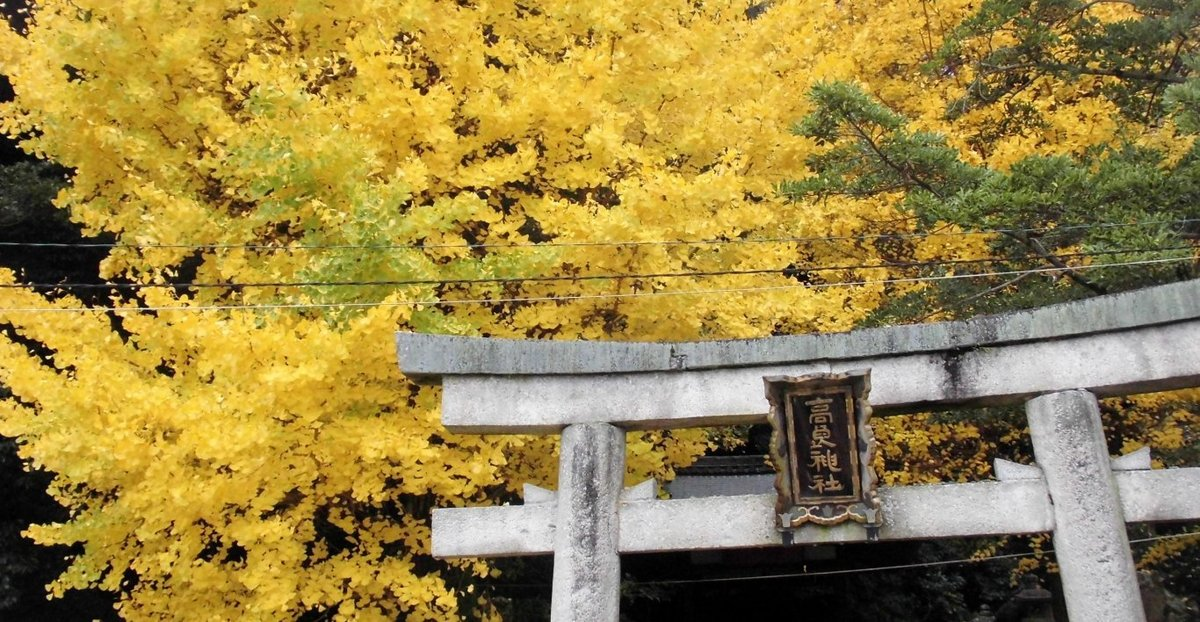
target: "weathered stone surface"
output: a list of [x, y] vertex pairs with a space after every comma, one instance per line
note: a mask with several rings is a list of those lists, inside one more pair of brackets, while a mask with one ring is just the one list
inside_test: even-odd
[[1127, 522], [1160, 522], [1200, 520], [1200, 468], [1179, 468], [1162, 470], [1146, 470], [1119, 472], [1113, 474], [1118, 486], [1123, 514]]
[[[1038, 533], [1052, 528], [1050, 504], [1040, 483], [979, 482], [967, 484], [881, 488], [880, 493], [884, 522], [879, 535], [880, 540], [900, 540], [1014, 533]], [[622, 506], [621, 550], [639, 552], [778, 546], [782, 544], [781, 534], [775, 528], [774, 507], [776, 495], [764, 495], [694, 498]], [[857, 523], [844, 523], [833, 527], [801, 529], [794, 533], [793, 544], [864, 542], [868, 540], [867, 530]]]
[[937, 410], [963, 405], [1016, 403], [1042, 393], [1085, 387], [1101, 397], [1200, 385], [1200, 358], [1178, 344], [1200, 341], [1200, 320], [1189, 322], [1094, 334], [1040, 342], [1014, 343], [985, 348], [855, 360], [680, 372], [658, 372], [605, 375], [509, 376], [446, 376], [443, 380], [443, 424], [459, 432], [499, 433], [554, 432], [569, 424], [606, 421], [627, 429], [654, 429], [709, 425], [765, 422], [766, 403], [762, 396], [763, 376], [837, 372], [863, 368], [872, 369], [871, 403], [876, 417], [919, 409]]
[[617, 622], [619, 615], [620, 562], [618, 553], [619, 535], [619, 507], [625, 469], [625, 432], [608, 424], [582, 424], [567, 427], [563, 432], [560, 455], [559, 482], [555, 512], [553, 587], [551, 613], [553, 622]]
[[[1038, 533], [1053, 530], [1054, 521], [1046, 486], [1042, 479], [933, 486], [881, 487], [880, 494], [886, 514], [880, 539], [912, 539], [1012, 533]], [[773, 522], [774, 493], [748, 495], [626, 502], [620, 504], [620, 552], [634, 552], [779, 546], [782, 542]], [[490, 556], [545, 554], [553, 551], [555, 506], [541, 505], [440, 509], [433, 510], [433, 554], [439, 557]], [[1164, 470], [1119, 472], [1114, 474], [1127, 522], [1200, 520], [1200, 467]], [[867, 541], [864, 528], [845, 525], [828, 531], [802, 530], [796, 537], [796, 544]]]
[[411, 375], [487, 375], [607, 374], [614, 373], [695, 370], [830, 360], [866, 359], [897, 353], [932, 353], [969, 350], [1006, 344], [1086, 335], [1183, 321], [1200, 317], [1200, 281], [1186, 281], [1110, 296], [963, 321], [859, 330], [846, 333], [774, 337], [765, 339], [675, 343], [528, 341], [398, 333], [396, 338], [400, 369]]
[[1149, 470], [1152, 468], [1151, 448], [1147, 446], [1121, 456], [1112, 458], [1110, 463], [1112, 471]]
[[1026, 465], [998, 458], [993, 461], [993, 471], [996, 478], [1002, 481], [1035, 480], [1040, 480], [1043, 476], [1041, 469], [1035, 465]]
[[523, 486], [523, 500], [526, 505], [543, 504], [556, 502], [557, 498], [555, 491], [531, 484], [525, 483]]
[[[1036, 464], [1026, 465], [1003, 459], [997, 458], [993, 462], [993, 471], [997, 480], [1006, 481], [1044, 478], [1041, 469]], [[1118, 457], [1111, 458], [1110, 463], [1112, 471], [1124, 471], [1147, 470], [1152, 469], [1151, 452], [1149, 447], [1142, 448]]]
[[520, 556], [553, 553], [554, 547], [556, 503], [537, 503], [536, 504], [461, 508], [435, 508], [432, 513], [431, 554], [438, 558]]
[[[1053, 528], [1049, 502], [1041, 481], [1027, 482], [983, 482], [968, 484], [882, 488], [880, 494], [886, 518], [880, 539], [914, 539], [1014, 533], [1038, 533]], [[777, 546], [783, 544], [773, 518], [775, 494], [625, 502], [620, 505], [620, 552], [640, 552]], [[549, 554], [555, 541], [553, 523], [554, 513], [542, 505], [485, 508], [434, 509], [433, 555], [441, 557]], [[834, 528], [801, 530], [793, 541], [798, 544], [867, 541], [866, 530], [857, 524], [845, 524]]]
[[1109, 622], [1144, 621], [1145, 617], [1125, 528], [1125, 519], [1116, 481], [1111, 470], [1096, 396], [1084, 391], [1066, 391], [1041, 396], [1028, 402], [1027, 411], [1035, 457], [1042, 470], [1053, 504], [1055, 523], [1053, 539], [1068, 611], [1072, 620], [1103, 620]]
[[647, 479], [635, 485], [623, 489], [620, 498], [622, 502], [629, 501], [637, 501], [652, 500], [657, 498], [658, 490], [658, 482], [654, 479]]

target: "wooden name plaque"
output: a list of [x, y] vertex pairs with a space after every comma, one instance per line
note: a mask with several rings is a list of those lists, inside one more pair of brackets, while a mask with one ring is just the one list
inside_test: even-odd
[[774, 376], [764, 378], [770, 409], [769, 420], [772, 427], [771, 456], [777, 471], [775, 484], [778, 495], [776, 506], [777, 528], [784, 531], [794, 530], [807, 523], [825, 526], [851, 521], [865, 524], [873, 533], [882, 522], [876, 477], [872, 465], [877, 446], [869, 422], [871, 411], [867, 398], [870, 387], [869, 369], [836, 374], [817, 374], [798, 377]]

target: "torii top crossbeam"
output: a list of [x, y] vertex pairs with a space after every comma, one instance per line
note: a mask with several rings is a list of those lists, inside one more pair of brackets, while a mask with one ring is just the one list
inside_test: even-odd
[[760, 339], [678, 343], [648, 343], [508, 340], [399, 333], [396, 337], [400, 367], [409, 376], [440, 376], [444, 385], [443, 422], [450, 430], [480, 433], [547, 433], [574, 423], [605, 421], [626, 429], [661, 429], [706, 425], [754, 423], [765, 419], [762, 377], [873, 368], [871, 402], [877, 416], [909, 411], [1021, 402], [1033, 395], [1083, 387], [1100, 397], [1183, 388], [1200, 385], [1200, 365], [1194, 345], [1200, 326], [1200, 281], [1187, 281], [1099, 298], [962, 321], [869, 329], [842, 333], [773, 337]]

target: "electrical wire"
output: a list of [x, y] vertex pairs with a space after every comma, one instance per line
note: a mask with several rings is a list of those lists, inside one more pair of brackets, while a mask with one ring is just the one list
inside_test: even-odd
[[[1053, 549], [1046, 550], [956, 559], [860, 568], [805, 572], [687, 579], [647, 580], [628, 580], [624, 582], [636, 585], [674, 585], [700, 583], [716, 583], [843, 575], [957, 565], [975, 564], [1000, 560], [1045, 556], [1055, 554]], [[1200, 538], [1200, 531], [1177, 534], [1169, 534], [1129, 540], [1130, 545], [1174, 539], [1191, 538]], [[527, 584], [497, 584], [496, 588], [541, 588], [547, 585], [529, 583]]]
[[483, 249], [621, 247], [733, 245], [740, 244], [800, 243], [888, 239], [915, 239], [933, 237], [955, 237], [1006, 234], [1045, 234], [1082, 230], [1138, 227], [1200, 223], [1200, 219], [1178, 219], [1163, 221], [1144, 221], [1129, 223], [1095, 223], [1054, 227], [1020, 228], [967, 231], [888, 233], [835, 236], [817, 236], [680, 240], [649, 240], [558, 242], [520, 243], [416, 244], [302, 244], [282, 245], [260, 244], [163, 244], [149, 243], [141, 244], [88, 242], [74, 243], [40, 242], [0, 242], [0, 247], [88, 249], [123, 249], [142, 250], [146, 249], [205, 250], [245, 250], [279, 252], [302, 250], [349, 250], [353, 249], [390, 250]]
[[1079, 271], [1107, 268], [1155, 265], [1193, 261], [1190, 257], [1173, 258], [1072, 266], [1065, 269], [1056, 267], [921, 277], [912, 277], [827, 283], [731, 288], [553, 296], [476, 299], [458, 299], [442, 300], [310, 303], [271, 303], [267, 304], [121, 307], [114, 306], [72, 307], [28, 307], [0, 308], [0, 313], [60, 313], [119, 312], [212, 311], [249, 311], [313, 309], [355, 309], [385, 307], [400, 307], [515, 304], [550, 302], [554, 303], [639, 298], [654, 296], [678, 296], [744, 293], [802, 289], [821, 289], [838, 287], [931, 282], [1023, 274], [1058, 273], [1068, 270]]
[[[1054, 554], [1053, 548], [1038, 552], [1015, 553], [976, 558], [969, 558], [862, 568], [807, 572], [763, 575], [751, 575], [735, 577], [714, 577], [710, 578], [642, 581], [632, 581], [631, 583], [643, 585], [656, 585], [702, 583], [712, 583], [809, 577], [840, 575], [899, 570], [977, 563], [1008, 559], [1048, 555]], [[1200, 531], [1180, 534], [1171, 534], [1128, 540], [1131, 545], [1163, 540], [1200, 537]]]
[[0, 289], [94, 289], [131, 290], [153, 288], [196, 289], [214, 288], [231, 289], [262, 288], [380, 286], [455, 285], [539, 282], [573, 282], [603, 280], [676, 278], [745, 275], [784, 274], [889, 268], [916, 268], [1027, 261], [1060, 260], [1125, 254], [1166, 252], [1180, 250], [1192, 250], [1193, 246], [1176, 246], [1152, 249], [1146, 248], [1081, 252], [1042, 256], [1034, 255], [1006, 258], [963, 259], [828, 266], [788, 266], [780, 268], [611, 274], [472, 278], [344, 281], [248, 282], [116, 283], [0, 283]]
[[[957, 565], [974, 564], [1009, 559], [1046, 556], [1055, 554], [1053, 549], [1046, 550], [996, 555], [976, 558], [964, 558], [926, 562], [860, 568], [805, 572], [690, 579], [650, 580], [646, 581], [634, 580], [625, 582], [637, 585], [671, 585], [701, 583], [715, 583], [827, 576], [854, 574]], [[1200, 537], [1200, 531], [1180, 534], [1171, 534], [1128, 540], [1131, 545], [1163, 540]], [[544, 587], [538, 584], [510, 584], [496, 586], [500, 588], [521, 588]]]

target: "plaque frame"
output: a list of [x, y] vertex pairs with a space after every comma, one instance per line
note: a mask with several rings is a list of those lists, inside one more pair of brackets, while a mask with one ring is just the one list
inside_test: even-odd
[[[875, 535], [883, 519], [878, 490], [878, 479], [873, 467], [877, 446], [870, 420], [872, 409], [868, 400], [870, 388], [870, 369], [863, 369], [837, 373], [823, 373], [800, 376], [768, 376], [763, 378], [770, 410], [767, 418], [772, 428], [770, 456], [776, 470], [776, 529], [787, 533], [806, 524], [829, 526], [851, 521], [863, 524]], [[834, 474], [819, 476], [812, 473], [817, 460], [814, 448], [826, 437], [814, 438], [814, 428], [804, 428], [816, 418], [823, 423], [826, 413], [836, 429], [834, 439], [852, 447], [842, 448], [836, 456], [826, 455], [821, 461], [827, 465], [845, 462], [837, 480], [831, 483], [844, 494], [826, 494], [823, 484]], [[798, 442], [808, 440], [810, 451], [797, 451]], [[799, 415], [806, 415], [807, 422], [796, 423]]]

